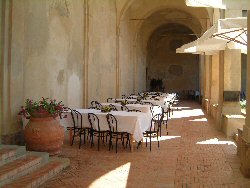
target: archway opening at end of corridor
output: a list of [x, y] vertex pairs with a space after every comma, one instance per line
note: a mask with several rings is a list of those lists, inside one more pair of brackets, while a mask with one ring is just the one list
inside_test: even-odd
[[196, 92], [199, 91], [199, 56], [191, 54], [177, 54], [176, 49], [184, 44], [192, 41], [197, 38], [195, 34], [187, 27], [181, 24], [177, 23], [169, 23], [159, 27], [153, 32], [148, 41], [147, 48], [147, 68], [146, 72], [147, 78], [147, 90], [154, 91], [161, 91], [170, 93], [172, 92], [179, 93], [180, 97], [185, 98], [193, 98], [196, 96]]

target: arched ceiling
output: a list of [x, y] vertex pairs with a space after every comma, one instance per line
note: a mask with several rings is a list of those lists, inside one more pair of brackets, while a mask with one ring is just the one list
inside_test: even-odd
[[191, 29], [184, 25], [177, 23], [170, 23], [163, 25], [158, 28], [155, 30], [154, 31], [149, 38], [147, 45], [148, 50], [153, 47], [154, 43], [158, 43], [155, 41], [159, 41], [166, 37], [169, 38], [174, 38], [178, 39], [180, 38], [185, 41], [188, 42], [195, 40], [197, 37], [193, 32]]
[[199, 8], [189, 7], [185, 5], [185, 0], [153, 0], [155, 1], [149, 0], [119, 0], [117, 6], [117, 11], [120, 13], [118, 17], [118, 23], [125, 19], [129, 19], [134, 30], [135, 34], [135, 41], [138, 36], [136, 35], [145, 35], [145, 37], [149, 37], [154, 30], [162, 25], [169, 23], [179, 23], [187, 26], [195, 33], [200, 34], [205, 32], [208, 26], [211, 22], [211, 16], [212, 8]]
[[[196, 37], [199, 37], [201, 33], [202, 28], [201, 24], [198, 19], [189, 13], [183, 11], [179, 9], [169, 8], [166, 9], [160, 10], [156, 12], [151, 15], [145, 20], [143, 21], [139, 30], [137, 31], [136, 36], [137, 37], [141, 38], [143, 43], [144, 48], [146, 47], [147, 43], [148, 40], [154, 31], [161, 27], [165, 25], [172, 24], [173, 27], [175, 23], [183, 26], [189, 28], [189, 33], [184, 33], [187, 34], [196, 34]], [[181, 28], [179, 32], [182, 32]]]

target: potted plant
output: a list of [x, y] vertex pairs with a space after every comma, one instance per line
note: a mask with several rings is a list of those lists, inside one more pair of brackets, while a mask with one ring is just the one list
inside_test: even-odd
[[128, 101], [126, 99], [123, 101], [121, 101], [121, 105], [124, 106], [128, 104]]
[[30, 116], [30, 119], [24, 130], [24, 137], [27, 149], [33, 151], [43, 151], [47, 152], [51, 155], [60, 153], [61, 147], [63, 145], [64, 135], [64, 128], [60, 125], [59, 116], [63, 109], [63, 105], [61, 101], [57, 102], [55, 99], [43, 98], [39, 101], [35, 101], [27, 99], [24, 106], [22, 106], [19, 115]]

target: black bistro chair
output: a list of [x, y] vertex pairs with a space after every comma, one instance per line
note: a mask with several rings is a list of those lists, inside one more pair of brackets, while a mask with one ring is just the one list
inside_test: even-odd
[[109, 107], [114, 111], [118, 111], [118, 110], [115, 105], [111, 104], [109, 104]]
[[111, 103], [114, 99], [112, 98], [107, 98], [107, 103]]
[[125, 150], [125, 146], [124, 142], [126, 139], [126, 148], [128, 143], [131, 151], [130, 138], [130, 134], [128, 132], [124, 132], [118, 131], [118, 122], [115, 116], [111, 114], [107, 114], [106, 116], [108, 124], [109, 124], [109, 137], [110, 135], [109, 144], [109, 151], [112, 146], [113, 149], [113, 139], [117, 140], [116, 141], [116, 154], [117, 152], [117, 146], [118, 140], [121, 140], [124, 148]]
[[99, 119], [96, 114], [92, 113], [88, 113], [88, 119], [91, 126], [90, 135], [91, 133], [91, 147], [94, 146], [94, 137], [95, 135], [98, 139], [98, 150], [99, 152], [100, 139], [102, 139], [104, 144], [104, 140], [106, 136], [107, 137], [108, 130], [101, 130], [100, 128]]
[[81, 138], [83, 134], [84, 136], [84, 145], [85, 143], [86, 137], [87, 136], [85, 135], [90, 133], [90, 128], [88, 127], [84, 127], [82, 124], [82, 116], [80, 112], [76, 110], [72, 109], [71, 112], [73, 123], [74, 124], [73, 131], [73, 135], [71, 145], [73, 145], [74, 140], [76, 136], [79, 136], [80, 141], [79, 142], [79, 150], [81, 146]]
[[91, 101], [91, 107], [89, 108], [98, 109], [96, 110], [101, 110], [102, 106], [98, 101]]
[[[160, 105], [154, 105], [150, 107], [151, 115], [153, 117], [157, 114], [161, 114], [162, 116], [162, 122], [166, 124], [166, 130], [167, 128], [168, 116], [168, 112], [165, 113], [163, 109]], [[160, 128], [160, 137], [161, 135], [161, 131], [162, 133], [161, 129], [161, 125]], [[168, 132], [167, 133], [168, 135]]]
[[[62, 111], [59, 112], [59, 115], [60, 119], [65, 119], [69, 117], [67, 116], [70, 116], [72, 121], [71, 122], [71, 126], [67, 126], [66, 129], [69, 131], [74, 131], [74, 122], [72, 116], [72, 109], [68, 107], [63, 107]], [[70, 138], [69, 141], [72, 146], [72, 138]]]
[[152, 137], [156, 137], [157, 138], [158, 146], [159, 149], [159, 135], [161, 127], [163, 115], [161, 114], [157, 114], [153, 116], [151, 120], [151, 124], [149, 129], [144, 132], [143, 134], [146, 139], [146, 148], [147, 146], [147, 140], [149, 137], [150, 150], [151, 152], [151, 147]]
[[126, 111], [129, 112], [129, 108], [127, 106], [123, 105], [121, 105], [121, 109], [122, 111]]

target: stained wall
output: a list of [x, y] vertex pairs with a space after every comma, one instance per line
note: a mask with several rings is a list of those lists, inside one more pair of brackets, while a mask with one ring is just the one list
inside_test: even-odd
[[[1, 33], [1, 62], [0, 66], [1, 78], [0, 89], [1, 93], [0, 124], [1, 135], [13, 134], [20, 129], [17, 114], [21, 106], [27, 98], [38, 99], [45, 97], [55, 98], [62, 101], [66, 105], [73, 108], [79, 108], [88, 107], [91, 100], [104, 101], [109, 97], [119, 97], [123, 94], [135, 93], [146, 90], [147, 46], [150, 36], [157, 28], [166, 23], [165, 17], [160, 22], [145, 21], [155, 12], [160, 11], [181, 9], [191, 12], [194, 17], [202, 17], [206, 13], [206, 9], [199, 8], [194, 11], [185, 5], [185, 1], [158, 1], [111, 0], [107, 1], [93, 0], [11, 0], [2, 0], [0, 4], [3, 9], [1, 23], [2, 28]], [[205, 31], [204, 24], [200, 18], [192, 21], [192, 27]], [[183, 55], [183, 59], [189, 60], [188, 55]]]
[[5, 42], [9, 47], [3, 49], [8, 58], [2, 62], [6, 67], [4, 71], [5, 76], [3, 80], [4, 84], [8, 85], [7, 90], [4, 87], [5, 92], [3, 98], [8, 102], [3, 105], [6, 113], [3, 118], [3, 134], [11, 133], [17, 131], [18, 127], [17, 118], [17, 114], [21, 106], [27, 98], [36, 100], [45, 97], [55, 98], [63, 101], [65, 105], [69, 105], [72, 107], [83, 107], [83, 53], [84, 48], [83, 43], [83, 1], [79, 0], [71, 1], [66, 0], [62, 1], [59, 0], [51, 1], [27, 0], [23, 1], [14, 0], [6, 10], [12, 13], [8, 15], [10, 20], [4, 25], [11, 30], [3, 36], [11, 39]]

